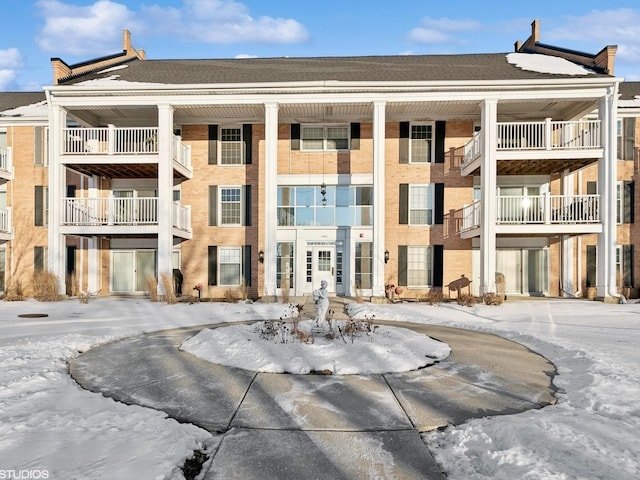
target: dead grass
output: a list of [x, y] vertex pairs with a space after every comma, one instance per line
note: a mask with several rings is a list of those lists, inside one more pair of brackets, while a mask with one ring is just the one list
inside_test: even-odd
[[159, 300], [157, 289], [158, 284], [156, 279], [154, 278], [156, 277], [147, 277], [145, 281], [149, 295], [150, 300], [153, 302], [158, 302]]
[[175, 293], [174, 286], [173, 277], [169, 275], [163, 274], [161, 276], [162, 285], [164, 290], [164, 299], [167, 304], [173, 304], [177, 303], [177, 298]]
[[236, 295], [234, 290], [230, 288], [229, 288], [224, 291], [224, 298], [225, 302], [230, 303], [235, 303], [236, 301]]
[[9, 280], [8, 282], [6, 295], [4, 297], [4, 301], [20, 301], [24, 300], [24, 290], [22, 284], [20, 280], [15, 280], [13, 281]]

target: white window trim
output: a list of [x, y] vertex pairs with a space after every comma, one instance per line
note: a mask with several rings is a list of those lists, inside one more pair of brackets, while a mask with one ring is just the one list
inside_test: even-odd
[[[434, 216], [435, 194], [435, 188], [433, 183], [426, 183], [424, 184], [409, 184], [409, 190], [407, 199], [408, 225], [413, 226], [419, 226], [423, 227], [428, 226], [432, 226], [434, 223]], [[420, 187], [428, 187], [428, 205], [430, 204], [430, 209], [427, 205], [426, 209], [428, 212], [429, 208], [431, 211], [431, 222], [427, 223], [412, 223], [412, 203], [411, 205], [412, 191], [413, 189]], [[423, 210], [421, 209], [415, 209], [418, 210]]]
[[[218, 286], [225, 287], [237, 287], [241, 286], [242, 278], [243, 267], [242, 260], [242, 247], [236, 246], [219, 246], [217, 249], [217, 278], [219, 279]], [[223, 264], [221, 260], [223, 250], [237, 250], [239, 257], [239, 263], [234, 265], [239, 265], [239, 283], [235, 284], [228, 284], [222, 283], [222, 277], [221, 268]]]
[[[243, 130], [242, 125], [219, 125], [219, 139], [217, 143], [217, 162], [218, 166], [227, 167], [237, 167], [245, 165], [245, 152], [243, 146], [244, 145]], [[222, 140], [222, 132], [226, 129], [234, 129], [239, 130], [240, 134], [240, 163], [223, 163], [223, 159], [222, 150], [223, 144], [228, 143], [236, 143]]]
[[[436, 141], [435, 136], [435, 121], [428, 122], [412, 122], [409, 127], [409, 154], [408, 156], [410, 164], [423, 165], [429, 165], [434, 163], [435, 155], [435, 145]], [[413, 161], [413, 143], [412, 132], [414, 126], [431, 126], [431, 132], [430, 161]]]
[[624, 222], [624, 181], [617, 181], [616, 184], [616, 224], [621, 226]]
[[[244, 215], [245, 211], [244, 204], [245, 206], [245, 188], [241, 185], [222, 185], [218, 187], [218, 197], [217, 201], [218, 205], [218, 217], [217, 222], [218, 226], [223, 227], [238, 227], [244, 225], [245, 221]], [[222, 194], [225, 189], [240, 189], [240, 223], [223, 223], [223, 219], [222, 210], [223, 203], [228, 203], [222, 201]]]
[[[428, 288], [432, 288], [433, 278], [433, 246], [429, 245], [411, 245], [407, 247], [407, 288], [413, 289]], [[427, 271], [427, 284], [423, 285], [413, 284], [410, 283], [410, 277], [409, 273], [410, 269], [410, 261], [409, 261], [411, 249], [418, 249], [416, 248], [426, 249], [427, 259], [432, 264], [426, 265]]]
[[[349, 151], [351, 148], [351, 134], [350, 125], [347, 123], [338, 123], [332, 124], [302, 124], [300, 132], [300, 150], [306, 152], [334, 152]], [[346, 138], [347, 146], [345, 149], [340, 149], [328, 148], [328, 128], [346, 128], [347, 134]], [[311, 149], [303, 147], [305, 143], [304, 132], [306, 128], [323, 128], [323, 140], [322, 138], [323, 145], [322, 149]]]

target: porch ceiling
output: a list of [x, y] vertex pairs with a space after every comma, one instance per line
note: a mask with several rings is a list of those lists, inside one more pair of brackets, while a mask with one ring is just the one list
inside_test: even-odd
[[[544, 119], [548, 117], [558, 120], [568, 120], [596, 109], [597, 103], [591, 98], [565, 100], [549, 98], [539, 99], [498, 101], [498, 121], [512, 121]], [[386, 108], [386, 119], [393, 121], [418, 119], [425, 120], [480, 120], [480, 99], [466, 100], [444, 100], [397, 102], [388, 102]], [[315, 103], [280, 103], [278, 117], [281, 122], [364, 121], [371, 121], [373, 114], [372, 102], [341, 102]], [[83, 107], [75, 106], [69, 108], [70, 115], [85, 123], [94, 126], [113, 124], [117, 126], [157, 126], [157, 108], [153, 105], [96, 105]], [[264, 123], [264, 106], [259, 103], [254, 104], [175, 105], [174, 120], [177, 125], [218, 122], [222, 121]]]
[[[560, 173], [566, 171], [575, 171], [585, 167], [590, 164], [597, 162], [597, 159], [589, 158], [584, 159], [551, 159], [519, 160], [501, 160], [497, 161], [497, 175], [501, 176], [504, 175], [548, 175]], [[479, 169], [473, 173], [479, 175]]]
[[[158, 178], [158, 168], [157, 164], [148, 164], [150, 163], [136, 164], [106, 163], [100, 164], [68, 164], [67, 167], [82, 174], [90, 176], [95, 175], [110, 178]], [[175, 179], [184, 179], [174, 168], [173, 175]]]

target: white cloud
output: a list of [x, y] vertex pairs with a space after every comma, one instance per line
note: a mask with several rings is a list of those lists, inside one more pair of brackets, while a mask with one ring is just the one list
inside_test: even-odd
[[[618, 45], [617, 58], [622, 61], [640, 61], [640, 31], [637, 27], [640, 23], [640, 9], [624, 8], [606, 10], [593, 10], [582, 16], [566, 16], [563, 24], [542, 35], [543, 44], [567, 40], [579, 42], [584, 45], [587, 40], [595, 47], [588, 53], [595, 53], [608, 45]], [[588, 32], [588, 37], [585, 37], [585, 32]]]
[[10, 85], [16, 80], [17, 74], [15, 70], [9, 69], [0, 69], [0, 91], [4, 91], [9, 90]]
[[12, 68], [21, 67], [23, 64], [22, 56], [17, 48], [9, 48], [4, 50], [0, 49], [0, 67], [7, 67]]
[[58, 0], [39, 0], [36, 4], [45, 20], [45, 24], [36, 40], [41, 49], [50, 52], [54, 52], [58, 55], [66, 54], [75, 55], [101, 55], [114, 52], [114, 45], [119, 45], [123, 29], [129, 29], [136, 25], [133, 12], [128, 9], [125, 5], [107, 0], [99, 0], [88, 6], [82, 6], [70, 5]]
[[244, 4], [230, 0], [185, 0], [181, 8], [155, 6], [143, 7], [144, 17], [147, 24], [147, 30], [151, 33], [161, 33], [169, 29], [176, 35], [192, 40], [209, 43], [223, 44], [252, 42], [273, 44], [294, 43], [308, 40], [309, 36], [304, 26], [295, 20], [288, 18], [277, 18], [266, 16], [256, 18], [251, 15], [248, 9]]
[[437, 19], [427, 17], [422, 19], [420, 26], [413, 29], [409, 32], [409, 38], [414, 41], [420, 43], [431, 44], [462, 43], [456, 34], [462, 32], [477, 30], [481, 28], [481, 23], [474, 20], [457, 20], [446, 18], [441, 18]]

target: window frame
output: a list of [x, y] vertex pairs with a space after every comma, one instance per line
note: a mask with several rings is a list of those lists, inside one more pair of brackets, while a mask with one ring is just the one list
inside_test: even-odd
[[[408, 214], [408, 225], [413, 226], [430, 226], [434, 225], [435, 195], [435, 184], [431, 183], [424, 184], [409, 184], [408, 187], [407, 210]], [[414, 204], [415, 198], [413, 194], [413, 191], [418, 189], [427, 188], [426, 203], [422, 208], [417, 208]], [[428, 222], [422, 223], [414, 222], [412, 212], [425, 210]]]
[[[407, 288], [430, 288], [433, 286], [434, 266], [434, 257], [433, 246], [429, 245], [407, 245]], [[413, 283], [412, 272], [426, 272], [426, 283]], [[421, 253], [425, 258], [422, 269], [414, 267], [417, 263], [414, 259], [412, 265], [412, 258], [417, 256], [416, 252], [419, 248], [422, 252]]]
[[[245, 164], [245, 155], [244, 146], [243, 129], [241, 125], [225, 126], [221, 125], [219, 126], [218, 155], [218, 166], [241, 166]], [[228, 162], [225, 158], [225, 146], [233, 145], [232, 144], [237, 146], [239, 153], [239, 161]], [[225, 131], [229, 131], [232, 130], [237, 131], [239, 138], [238, 140], [225, 140]]]
[[[302, 124], [300, 127], [300, 151], [307, 152], [332, 152], [349, 151], [351, 148], [351, 125], [347, 123], [334, 123], [330, 124]], [[313, 129], [315, 130], [322, 129], [322, 138], [305, 138], [305, 132]], [[338, 137], [336, 138], [330, 137], [329, 132], [333, 129], [335, 130], [340, 129], [345, 129], [345, 138]], [[332, 141], [346, 141], [346, 148], [330, 148], [329, 143]], [[322, 148], [309, 148], [306, 144], [312, 141], [317, 141], [322, 140]]]
[[[217, 285], [221, 287], [237, 287], [241, 286], [243, 279], [243, 263], [242, 246], [217, 246], [217, 275], [218, 281]], [[231, 284], [224, 283], [224, 279], [222, 269], [224, 265], [237, 265], [238, 283], [229, 283]], [[223, 262], [224, 253], [233, 251], [235, 256], [237, 254], [238, 261], [237, 263], [227, 262]]]
[[[244, 198], [244, 188], [239, 185], [220, 185], [218, 188], [218, 194], [217, 203], [218, 213], [217, 226], [226, 227], [238, 227], [244, 225], [244, 210], [243, 208], [245, 199]], [[238, 222], [224, 222], [224, 211], [223, 206], [237, 204], [239, 209], [238, 216]], [[238, 201], [223, 201], [223, 194], [224, 190], [237, 190], [239, 193], [239, 197]]]
[[[436, 134], [435, 121], [430, 121], [428, 122], [411, 122], [409, 128], [409, 155], [408, 153], [409, 164], [426, 165], [435, 163], [435, 154]], [[418, 156], [418, 154], [414, 148], [414, 142], [417, 147], [419, 140], [425, 140], [429, 142], [429, 148], [424, 150], [429, 152], [426, 159], [422, 160], [414, 158]], [[414, 138], [414, 127], [428, 127], [428, 133], [427, 138]]]

